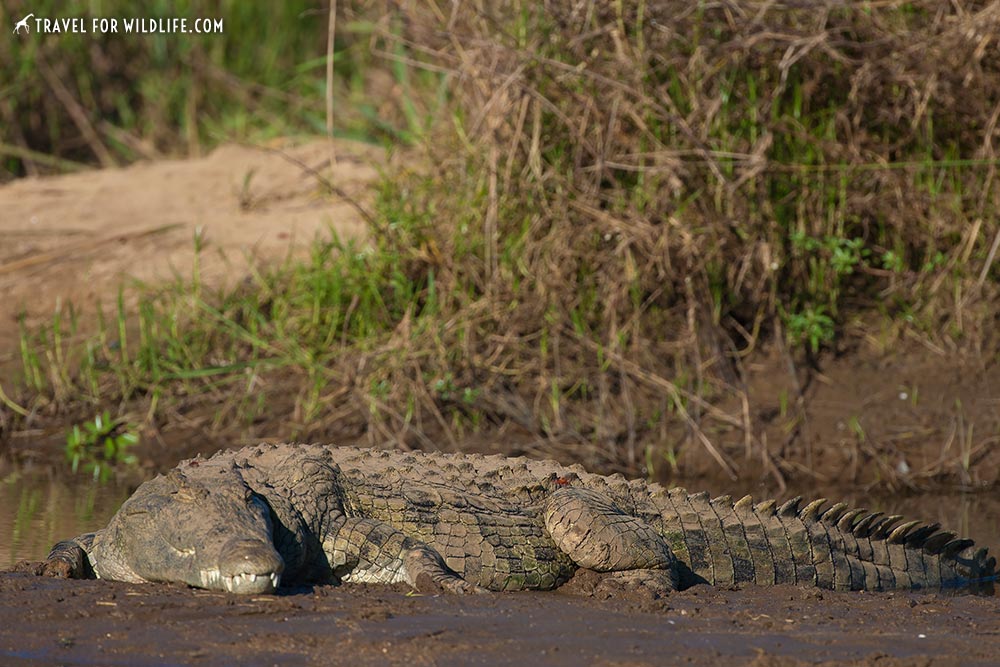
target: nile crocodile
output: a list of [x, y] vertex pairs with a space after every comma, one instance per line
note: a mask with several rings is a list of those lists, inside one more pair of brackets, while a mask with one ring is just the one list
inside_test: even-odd
[[582, 567], [599, 572], [605, 580], [665, 592], [703, 583], [718, 585], [791, 583], [846, 590], [958, 587], [989, 591], [997, 562], [970, 541], [928, 525], [823, 501], [753, 502], [749, 496], [735, 502], [613, 475], [605, 477], [553, 462], [477, 455], [407, 453], [313, 445], [263, 445], [182, 462], [178, 467], [141, 485], [103, 529], [57, 544], [40, 570], [53, 576], [92, 577], [134, 582], [165, 581], [239, 593], [269, 593], [279, 585], [338, 582], [405, 582], [417, 588], [460, 592], [556, 588]]

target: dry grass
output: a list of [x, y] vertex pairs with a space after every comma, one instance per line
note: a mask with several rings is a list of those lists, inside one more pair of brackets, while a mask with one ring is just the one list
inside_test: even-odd
[[[441, 167], [433, 205], [444, 222], [427, 226], [425, 243], [452, 261], [433, 267], [439, 291], [455, 299], [442, 308], [455, 316], [434, 334], [443, 350], [463, 350], [447, 366], [462, 384], [478, 388], [481, 408], [497, 423], [514, 423], [548, 442], [592, 443], [605, 463], [633, 470], [689, 444], [702, 448], [726, 474], [735, 474], [735, 452], [761, 453], [747, 404], [742, 360], [764, 340], [788, 339], [790, 363], [809, 365], [851, 319], [875, 311], [929, 337], [982, 347], [997, 294], [993, 261], [1000, 232], [994, 213], [1000, 70], [991, 30], [1000, 23], [1000, 3], [880, 2], [573, 2], [544, 4], [515, 2], [406, 5], [405, 31], [387, 21], [380, 36], [386, 44], [404, 44], [409, 59], [451, 78], [454, 108], [432, 160]], [[467, 195], [453, 210], [454, 192]]]

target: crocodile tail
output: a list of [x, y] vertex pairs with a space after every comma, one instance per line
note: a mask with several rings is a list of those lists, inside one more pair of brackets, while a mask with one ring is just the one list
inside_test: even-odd
[[983, 549], [974, 550], [974, 542], [940, 530], [940, 526], [913, 521], [902, 523], [902, 516], [890, 516], [820, 499], [805, 504], [798, 497], [779, 505], [771, 499], [755, 504], [749, 495], [735, 502], [726, 496], [710, 500], [706, 493], [689, 494], [683, 489], [666, 490], [651, 484], [650, 496], [660, 515], [659, 528], [684, 566], [681, 577], [685, 582], [724, 585], [747, 583], [767, 584], [792, 583], [847, 590], [881, 590], [907, 588], [965, 588], [978, 591], [991, 591], [996, 574], [996, 561]]
[[[839, 546], [855, 581], [853, 588], [876, 589], [909, 588], [963, 588], [979, 592], [991, 592], [996, 574], [996, 561], [984, 547], [976, 549], [974, 541], [940, 529], [940, 524], [917, 521], [903, 521], [903, 515], [888, 515], [859, 508], [852, 509], [841, 502], [825, 509], [825, 502], [816, 501], [797, 514], [812, 535], [820, 534], [825, 530], [832, 552]], [[817, 541], [822, 548], [822, 538], [814, 541], [814, 549]], [[836, 563], [837, 553], [831, 559]], [[856, 585], [860, 579], [864, 585]]]

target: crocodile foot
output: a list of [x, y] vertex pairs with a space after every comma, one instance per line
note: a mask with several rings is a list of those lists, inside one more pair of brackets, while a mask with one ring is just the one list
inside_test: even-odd
[[[66, 540], [55, 545], [44, 562], [38, 564], [36, 571], [37, 575], [59, 578], [75, 579], [90, 578], [88, 559], [85, 550], [77, 540]], [[88, 534], [85, 538], [93, 539]]]
[[676, 589], [676, 580], [672, 571], [659, 569], [644, 569], [609, 572], [599, 572], [581, 568], [573, 577], [571, 588], [583, 594], [603, 599], [611, 599], [622, 598], [634, 600], [649, 601], [663, 599]]
[[417, 591], [427, 594], [443, 593], [464, 595], [488, 593], [488, 590], [456, 576], [448, 576], [444, 577], [436, 576], [428, 572], [422, 572], [416, 578], [414, 585]]

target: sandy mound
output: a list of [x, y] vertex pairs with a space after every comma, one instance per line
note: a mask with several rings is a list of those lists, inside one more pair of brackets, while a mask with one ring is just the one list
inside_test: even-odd
[[0, 304], [0, 364], [13, 359], [18, 333], [17, 318], [23, 311], [31, 324], [50, 318], [58, 304], [114, 303], [120, 283], [131, 278], [146, 281], [169, 278], [174, 271], [189, 276], [193, 266], [195, 233], [201, 233], [206, 243], [201, 265], [202, 277], [212, 284], [241, 279], [250, 258], [278, 260], [332, 226], [343, 238], [364, 236], [365, 226], [362, 216], [346, 197], [328, 194], [316, 171], [351, 200], [364, 201], [368, 185], [378, 176], [376, 167], [384, 158], [382, 152], [363, 144], [336, 142], [337, 165], [329, 169], [327, 142], [320, 140], [298, 145], [283, 140], [260, 148], [232, 145], [220, 147], [205, 158], [134, 164], [130, 167], [22, 180], [0, 187]]

